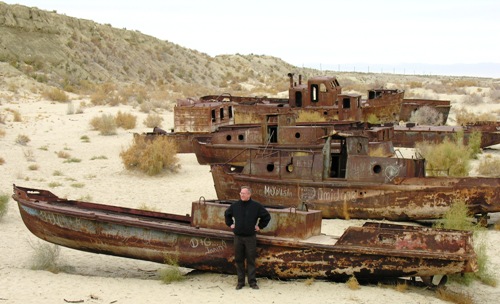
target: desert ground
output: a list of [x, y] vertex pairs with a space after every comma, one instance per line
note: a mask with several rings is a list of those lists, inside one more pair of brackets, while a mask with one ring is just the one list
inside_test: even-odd
[[[136, 208], [145, 205], [164, 212], [183, 214], [191, 213], [190, 203], [200, 197], [216, 198], [209, 166], [198, 164], [194, 155], [179, 154], [181, 168], [178, 173], [153, 177], [128, 171], [123, 166], [119, 153], [131, 144], [133, 133], [151, 131], [141, 123], [148, 115], [130, 106], [109, 107], [105, 106], [84, 107], [79, 114], [68, 114], [69, 104], [26, 98], [0, 104], [0, 113], [5, 116], [4, 124], [0, 124], [5, 134], [0, 139], [0, 156], [5, 162], [0, 167], [0, 193], [12, 194], [12, 185], [46, 189], [61, 197]], [[0, 303], [12, 304], [17, 303], [149, 303], [307, 303], [450, 303], [439, 299], [434, 290], [411, 286], [401, 291], [389, 285], [361, 285], [359, 289], [352, 290], [344, 283], [307, 280], [282, 281], [259, 278], [260, 290], [245, 289], [235, 290], [236, 276], [195, 272], [184, 268], [185, 280], [164, 285], [156, 271], [170, 266], [142, 261], [88, 253], [61, 247], [58, 262], [62, 270], [57, 273], [31, 269], [34, 247], [41, 242], [25, 228], [16, 204], [11, 198], [7, 213], [0, 221]], [[117, 135], [103, 136], [91, 129], [89, 123], [92, 118], [104, 114], [114, 115], [119, 111], [132, 114], [138, 117], [136, 128], [131, 130], [117, 129]], [[475, 281], [467, 287], [450, 281], [447, 288], [471, 297], [474, 303], [497, 303], [500, 296], [500, 286], [492, 287]], [[487, 248], [491, 272], [500, 281], [500, 231], [490, 228], [487, 233]], [[363, 224], [358, 220], [324, 220], [322, 233], [340, 235], [346, 226]], [[166, 129], [173, 127], [172, 112], [165, 111], [161, 113], [164, 120], [162, 127]], [[58, 156], [59, 151], [65, 151], [81, 162], [67, 162]], [[19, 135], [26, 135], [31, 140], [24, 146], [15, 142]], [[14, 122], [10, 110], [15, 110], [21, 115], [22, 121]], [[76, 109], [89, 100], [75, 99], [71, 102]], [[498, 149], [488, 152], [498, 155]], [[88, 142], [81, 139], [87, 135]]]

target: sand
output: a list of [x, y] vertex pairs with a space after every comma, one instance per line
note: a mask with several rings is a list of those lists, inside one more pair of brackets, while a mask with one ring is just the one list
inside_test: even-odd
[[[129, 207], [149, 206], [165, 212], [184, 214], [190, 213], [190, 203], [200, 197], [216, 198], [209, 166], [198, 164], [193, 154], [179, 154], [181, 169], [177, 174], [155, 177], [126, 171], [118, 154], [132, 143], [133, 132], [152, 131], [141, 123], [147, 115], [129, 106], [84, 108], [83, 113], [69, 115], [67, 104], [27, 99], [0, 104], [0, 112], [5, 118], [5, 124], [0, 124], [5, 133], [0, 139], [0, 157], [6, 161], [0, 168], [0, 192], [12, 194], [12, 184], [49, 190], [61, 197]], [[299, 280], [286, 281], [259, 279], [260, 290], [244, 289], [235, 291], [236, 276], [199, 272], [183, 269], [186, 273], [184, 281], [165, 284], [160, 281], [157, 271], [169, 266], [148, 262], [88, 253], [61, 247], [58, 264], [63, 270], [58, 273], [31, 269], [34, 247], [43, 242], [30, 233], [23, 224], [16, 203], [11, 199], [7, 215], [0, 219], [0, 303], [65, 303], [69, 302], [94, 303], [257, 303], [376, 303], [448, 303], [437, 298], [434, 291], [423, 288], [410, 287], [400, 292], [391, 286], [363, 285], [357, 290], [350, 289], [346, 284], [325, 281]], [[91, 119], [102, 114], [115, 114], [119, 111], [130, 113], [138, 117], [137, 127], [132, 130], [117, 129], [117, 135], [102, 136], [88, 126]], [[497, 303], [500, 293], [500, 287], [491, 287], [475, 281], [470, 287], [449, 283], [448, 288], [471, 296], [475, 303]], [[492, 273], [500, 280], [500, 232], [491, 229], [487, 232], [488, 242], [487, 250]], [[324, 220], [322, 231], [328, 234], [340, 234], [348, 225], [361, 225], [364, 221]], [[173, 113], [165, 111], [161, 114], [164, 119], [163, 128], [173, 127]], [[82, 161], [66, 163], [57, 154], [61, 150]], [[31, 139], [25, 146], [15, 143], [18, 135], [26, 135]], [[14, 122], [8, 108], [21, 114], [22, 122]], [[78, 110], [81, 100], [73, 100], [74, 107]], [[83, 142], [81, 136], [87, 136], [90, 142]]]

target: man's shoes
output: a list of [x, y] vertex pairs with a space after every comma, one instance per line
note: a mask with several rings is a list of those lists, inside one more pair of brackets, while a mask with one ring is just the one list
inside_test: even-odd
[[249, 286], [253, 289], [257, 289], [255, 290], [259, 289], [259, 286], [256, 284], [252, 284]]
[[243, 284], [239, 284], [236, 286], [236, 290], [239, 290], [243, 288], [245, 286]]

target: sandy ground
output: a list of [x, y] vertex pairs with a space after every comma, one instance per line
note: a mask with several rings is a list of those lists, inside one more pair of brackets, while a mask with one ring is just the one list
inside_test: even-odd
[[[12, 194], [12, 184], [49, 190], [58, 196], [107, 204], [134, 207], [146, 205], [165, 212], [184, 214], [190, 213], [190, 203], [200, 197], [215, 198], [212, 179], [208, 166], [198, 164], [194, 155], [179, 155], [182, 168], [178, 174], [158, 177], [148, 177], [142, 174], [128, 172], [123, 167], [119, 153], [131, 144], [133, 132], [151, 131], [142, 124], [146, 114], [127, 106], [115, 107], [93, 107], [84, 109], [83, 113], [70, 115], [66, 104], [30, 100], [0, 104], [0, 114], [7, 115], [4, 124], [0, 126], [5, 132], [5, 136], [0, 138], [0, 157], [6, 161], [0, 168], [0, 193]], [[351, 290], [345, 283], [300, 280], [286, 281], [259, 279], [261, 290], [246, 289], [235, 291], [236, 276], [187, 271], [186, 280], [169, 284], [161, 283], [156, 271], [168, 266], [148, 262], [82, 252], [62, 247], [58, 264], [66, 270], [56, 274], [48, 271], [30, 270], [33, 253], [33, 245], [42, 242], [28, 231], [22, 222], [16, 203], [11, 199], [7, 215], [0, 222], [0, 303], [66, 303], [72, 301], [87, 303], [239, 303], [304, 303], [313, 301], [320, 303], [448, 303], [437, 298], [435, 292], [424, 288], [411, 287], [401, 292], [390, 286], [364, 285], [357, 290]], [[117, 129], [118, 134], [113, 136], [102, 136], [89, 128], [90, 119], [103, 113], [115, 115], [119, 111], [132, 113], [138, 117], [137, 128], [132, 130]], [[448, 288], [470, 295], [476, 303], [497, 303], [500, 296], [500, 287], [491, 287], [476, 282], [469, 286], [462, 286], [449, 282]], [[500, 232], [490, 229], [488, 233], [488, 252], [491, 270], [500, 281]], [[348, 225], [361, 225], [363, 221], [324, 220], [322, 232], [340, 235]], [[82, 159], [80, 163], [67, 163], [56, 155], [60, 151], [65, 151], [75, 158]], [[163, 128], [173, 127], [172, 113], [165, 111]], [[14, 122], [6, 109], [16, 110], [21, 114], [23, 122]], [[20, 135], [27, 135], [31, 140], [25, 147], [16, 143], [16, 138]], [[35, 163], [38, 167], [35, 171], [28, 168]], [[82, 141], [81, 136], [88, 136], [89, 142]], [[52, 189], [50, 183], [61, 183]], [[74, 101], [77, 109], [80, 101]], [[54, 175], [57, 170], [63, 175]]]

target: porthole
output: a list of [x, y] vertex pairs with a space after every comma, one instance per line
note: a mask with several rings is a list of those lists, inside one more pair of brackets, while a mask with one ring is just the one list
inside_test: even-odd
[[274, 171], [274, 163], [269, 163], [271, 164], [268, 164], [266, 168], [268, 172], [270, 172]]
[[291, 163], [286, 166], [286, 171], [290, 173], [293, 172], [294, 168], [293, 164]]
[[302, 135], [298, 132], [295, 133], [295, 138], [299, 139], [301, 136]]
[[379, 174], [382, 170], [380, 165], [375, 165], [373, 168], [373, 172], [377, 174]]
[[227, 141], [231, 141], [232, 137], [231, 135], [227, 135], [226, 138]]
[[239, 134], [238, 136], [238, 140], [241, 141], [245, 140], [244, 139], [244, 135], [243, 134]]

